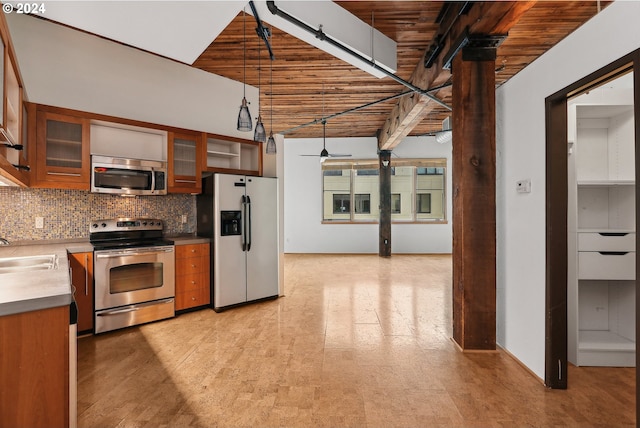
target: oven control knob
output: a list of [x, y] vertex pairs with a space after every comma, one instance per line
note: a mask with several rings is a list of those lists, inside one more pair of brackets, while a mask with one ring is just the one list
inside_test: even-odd
[[98, 224], [94, 223], [93, 225], [92, 223], [92, 228], [97, 228], [98, 226]]
[[102, 223], [101, 225], [102, 227], [106, 227], [108, 225], [106, 223]]
[[142, 223], [143, 226], [146, 226], [147, 224], [146, 220], [145, 222], [144, 220]]

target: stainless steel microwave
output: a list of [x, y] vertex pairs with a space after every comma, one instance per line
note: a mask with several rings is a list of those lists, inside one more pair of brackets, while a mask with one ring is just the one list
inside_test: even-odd
[[91, 192], [98, 193], [107, 193], [129, 195], [167, 195], [167, 166], [166, 162], [146, 160], [119, 158], [93, 155], [91, 161], [92, 165], [91, 180]]

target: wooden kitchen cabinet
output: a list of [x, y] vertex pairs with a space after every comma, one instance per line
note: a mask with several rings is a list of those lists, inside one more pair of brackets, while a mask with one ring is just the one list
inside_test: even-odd
[[34, 187], [62, 188], [86, 190], [90, 189], [90, 155], [89, 148], [90, 122], [88, 118], [66, 114], [64, 110], [51, 107], [38, 106], [36, 116], [36, 170]]
[[169, 132], [168, 141], [168, 163], [169, 167], [168, 176], [168, 191], [171, 193], [201, 193], [202, 185], [202, 169], [201, 165], [202, 141], [202, 133], [183, 133]]
[[0, 394], [0, 427], [41, 427], [54, 428], [69, 427], [69, 306], [34, 311], [0, 317]]
[[26, 151], [23, 122], [26, 116], [23, 104], [23, 87], [5, 19], [2, 13], [0, 17], [0, 175], [11, 182], [25, 186], [29, 183], [28, 165]]
[[210, 304], [210, 244], [176, 245], [176, 293], [175, 310], [178, 311], [194, 308]]
[[74, 288], [74, 295], [78, 310], [78, 320], [77, 329], [78, 333], [93, 331], [94, 322], [93, 263], [93, 252], [86, 252], [84, 253], [77, 253], [69, 254], [69, 261], [71, 272], [71, 281]]

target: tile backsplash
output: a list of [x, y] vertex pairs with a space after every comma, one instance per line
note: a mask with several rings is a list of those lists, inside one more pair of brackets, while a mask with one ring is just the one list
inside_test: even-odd
[[[165, 221], [165, 232], [171, 234], [196, 232], [196, 197], [191, 195], [173, 194], [162, 196], [123, 197], [116, 195], [97, 194], [79, 190], [47, 189], [28, 189], [12, 187], [0, 187], [0, 236], [10, 241], [87, 238], [89, 233], [89, 225], [91, 221], [104, 218], [131, 217], [159, 218]], [[37, 217], [44, 217], [44, 228], [40, 229], [35, 227]], [[182, 215], [187, 215], [187, 223], [182, 223]]]

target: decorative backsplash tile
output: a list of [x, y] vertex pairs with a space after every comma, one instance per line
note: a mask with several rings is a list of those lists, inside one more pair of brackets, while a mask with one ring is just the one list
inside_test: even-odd
[[[0, 237], [13, 241], [53, 239], [67, 239], [88, 238], [90, 221], [106, 218], [127, 217], [142, 217], [163, 219], [165, 223], [165, 233], [173, 234], [196, 232], [196, 197], [191, 195], [173, 194], [162, 196], [123, 197], [116, 195], [97, 194], [79, 190], [47, 189], [28, 189], [12, 187], [0, 187]], [[35, 226], [37, 217], [44, 217], [44, 228], [38, 230]], [[182, 215], [187, 215], [187, 223], [181, 223]]]

